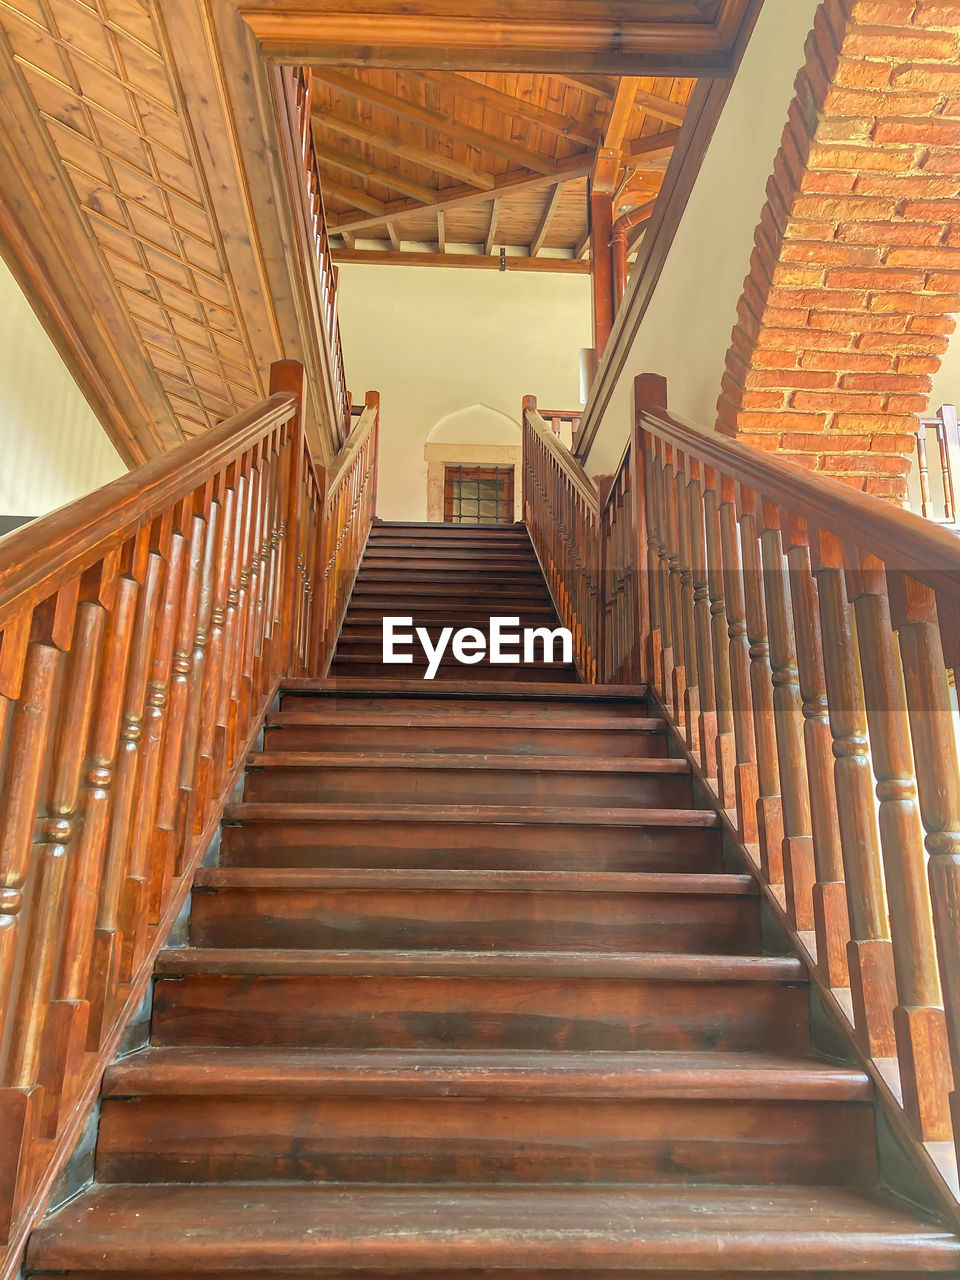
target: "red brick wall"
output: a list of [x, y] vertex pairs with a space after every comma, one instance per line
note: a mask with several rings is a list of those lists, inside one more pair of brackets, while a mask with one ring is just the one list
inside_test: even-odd
[[869, 490], [898, 500], [904, 496], [917, 412], [922, 411], [960, 308], [960, 0], [825, 0], [818, 11], [767, 194], [730, 348], [718, 411], [718, 429]]

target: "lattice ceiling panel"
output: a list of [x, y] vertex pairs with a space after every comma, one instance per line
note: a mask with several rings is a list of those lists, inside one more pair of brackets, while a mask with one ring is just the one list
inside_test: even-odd
[[259, 383], [215, 228], [167, 70], [159, 36], [149, 9], [133, 0], [0, 0], [0, 25], [109, 272], [185, 435], [194, 435], [251, 403], [259, 393]]

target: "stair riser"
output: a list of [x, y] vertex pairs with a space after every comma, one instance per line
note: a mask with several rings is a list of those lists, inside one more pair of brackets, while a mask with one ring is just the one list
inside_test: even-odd
[[401, 586], [405, 589], [419, 583], [443, 583], [455, 590], [461, 587], [487, 586], [495, 592], [505, 579], [514, 588], [522, 586], [535, 589], [541, 595], [545, 589], [544, 579], [537, 563], [529, 558], [491, 562], [484, 557], [472, 562], [467, 558], [455, 563], [441, 559], [425, 562], [421, 559], [398, 558], [394, 563], [365, 558], [356, 580], [357, 584], [366, 586], [384, 583]]
[[[519, 683], [576, 683], [578, 678], [574, 669], [560, 664], [546, 667], [513, 667], [480, 665], [466, 666], [456, 663], [441, 664], [434, 677], [434, 682], [453, 681], [509, 681]], [[426, 665], [385, 665], [380, 661], [366, 661], [362, 659], [355, 661], [334, 660], [330, 674], [334, 677], [342, 676], [367, 679], [424, 679], [427, 671]]]
[[547, 892], [330, 891], [249, 889], [223, 889], [193, 893], [189, 938], [196, 946], [331, 949], [440, 949], [572, 950], [718, 953], [759, 953], [760, 918], [757, 898], [707, 895], [606, 894]]
[[103, 1101], [97, 1155], [97, 1178], [106, 1182], [281, 1180], [414, 1183], [561, 1182], [865, 1185], [875, 1178], [872, 1111], [868, 1105], [831, 1102], [753, 1102], [690, 1100], [493, 1099], [360, 1097], [344, 1098], [273, 1097], [256, 1094], [243, 1097], [169, 1097]]
[[288, 821], [224, 826], [222, 831], [221, 866], [367, 867], [635, 871], [715, 872], [720, 870], [720, 836], [718, 830], [668, 827], [625, 828], [564, 826], [559, 824], [497, 825], [435, 821], [298, 823]]
[[259, 1045], [343, 1048], [483, 1048], [592, 1050], [707, 1049], [762, 1052], [774, 1044], [784, 1053], [807, 1051], [809, 1045], [807, 988], [768, 981], [720, 982], [578, 978], [475, 978], [364, 976], [199, 976], [157, 979], [154, 992], [153, 1043], [163, 1045]]
[[535, 573], [542, 577], [537, 560], [529, 547], [483, 553], [483, 549], [453, 548], [439, 552], [432, 548], [382, 548], [378, 546], [368, 550], [363, 560], [362, 570], [389, 570], [395, 572], [433, 570], [456, 573], [463, 571], [492, 574], [517, 571]]
[[595, 772], [583, 773], [501, 769], [391, 767], [281, 767], [248, 770], [245, 781], [244, 800], [253, 801], [315, 803], [480, 804], [637, 807], [644, 808], [692, 807], [692, 785], [689, 775], [654, 775]]
[[268, 751], [335, 751], [354, 750], [410, 752], [424, 751], [535, 755], [594, 757], [663, 758], [666, 754], [666, 738], [664, 733], [638, 731], [584, 730], [573, 733], [567, 730], [466, 727], [446, 728], [437, 725], [385, 726], [359, 724], [350, 726], [285, 726], [266, 729], [264, 747]]
[[537, 719], [546, 722], [553, 718], [569, 719], [579, 716], [593, 718], [601, 714], [614, 720], [629, 719], [653, 714], [646, 699], [597, 700], [559, 691], [556, 696], [534, 702], [524, 694], [515, 698], [488, 696], [452, 699], [446, 695], [418, 688], [416, 694], [402, 694], [335, 691], [323, 694], [305, 693], [286, 693], [281, 696], [280, 707], [283, 711], [321, 712], [330, 711], [399, 713], [412, 714], [421, 708], [436, 714], [446, 709], [458, 716], [469, 715], [481, 720], [484, 716], [508, 717], [513, 713], [528, 719], [535, 704]]
[[[531, 1271], [426, 1270], [418, 1266], [414, 1270], [398, 1271], [342, 1270], [316, 1269], [280, 1272], [271, 1268], [270, 1280], [575, 1280], [585, 1280], [584, 1272], [554, 1269]], [[186, 1271], [103, 1271], [99, 1267], [94, 1271], [29, 1271], [30, 1276], [55, 1276], [57, 1280], [88, 1280], [94, 1273], [97, 1280], [190, 1280], [199, 1275], [209, 1275], [216, 1280], [251, 1280], [251, 1271], [209, 1271], [199, 1259]], [[641, 1271], [603, 1270], [601, 1280], [746, 1280], [743, 1270], [732, 1271], [646, 1270]], [[765, 1268], [761, 1274], [765, 1280], [851, 1280], [851, 1271], [771, 1271]], [[873, 1270], [876, 1280], [930, 1280], [931, 1271], [879, 1271]]]

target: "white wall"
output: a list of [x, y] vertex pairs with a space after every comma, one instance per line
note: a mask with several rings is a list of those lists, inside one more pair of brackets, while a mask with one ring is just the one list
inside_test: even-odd
[[340, 269], [340, 317], [348, 385], [356, 401], [368, 389], [381, 391], [381, 434], [377, 514], [388, 520], [426, 520], [427, 469], [423, 445], [432, 428], [449, 413], [482, 404], [519, 422], [523, 395], [536, 394], [543, 408], [564, 409], [579, 407], [579, 349], [591, 345], [590, 281], [588, 276], [469, 269], [343, 264]]
[[957, 327], [950, 339], [950, 344], [944, 356], [939, 370], [932, 378], [932, 390], [929, 401], [928, 408], [931, 413], [936, 413], [943, 404], [960, 404], [960, 327]]
[[126, 468], [5, 264], [0, 260], [0, 479], [0, 515], [37, 516], [68, 503], [126, 472]]
[[765, 189], [781, 139], [797, 73], [804, 62], [804, 44], [820, 0], [766, 0], [682, 219], [653, 298], [604, 417], [586, 465], [591, 475], [611, 470], [617, 465], [630, 428], [634, 376], [647, 371], [667, 377], [670, 408], [676, 413], [713, 429], [725, 362], [754, 242], [754, 235], [766, 197]]

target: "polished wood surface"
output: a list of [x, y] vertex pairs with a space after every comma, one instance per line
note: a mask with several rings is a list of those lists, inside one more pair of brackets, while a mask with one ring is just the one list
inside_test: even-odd
[[4, 1044], [0, 1106], [4, 1147], [0, 1226], [14, 1258], [20, 1230], [49, 1193], [52, 1177], [75, 1139], [102, 1072], [149, 979], [155, 952], [169, 931], [282, 674], [321, 672], [342, 606], [342, 587], [362, 549], [373, 508], [377, 406], [372, 395], [326, 491], [306, 449], [301, 421], [303, 369], [286, 361], [273, 366], [270, 399], [63, 510], [37, 520], [4, 539], [0, 556], [0, 734], [2, 741], [0, 852], [4, 913], [0, 920], [0, 1021]]
[[[722, 607], [729, 634], [728, 671], [714, 662], [712, 700], [735, 728], [736, 786], [711, 781], [708, 760], [698, 759], [707, 783], [733, 820], [786, 924], [808, 958], [815, 979], [846, 1018], [867, 1061], [893, 1081], [886, 1098], [899, 1129], [919, 1157], [932, 1156], [948, 1184], [956, 1167], [950, 1143], [957, 1139], [954, 1077], [960, 1066], [958, 936], [955, 910], [960, 767], [954, 681], [960, 554], [955, 536], [931, 522], [694, 427], [651, 399], [649, 379], [638, 382], [637, 423], [646, 467], [683, 478], [691, 498], [688, 513], [716, 584], [712, 609]], [[645, 636], [645, 669], [677, 722], [678, 678], [689, 693], [689, 649], [680, 668], [675, 615], [652, 608]], [[674, 559], [686, 556], [682, 534], [669, 519], [657, 525], [665, 553], [650, 560], [650, 600], [669, 597]], [[701, 655], [708, 653], [709, 618], [696, 610], [691, 620]], [[730, 759], [718, 732], [717, 757]], [[705, 493], [695, 477], [708, 476]]]

